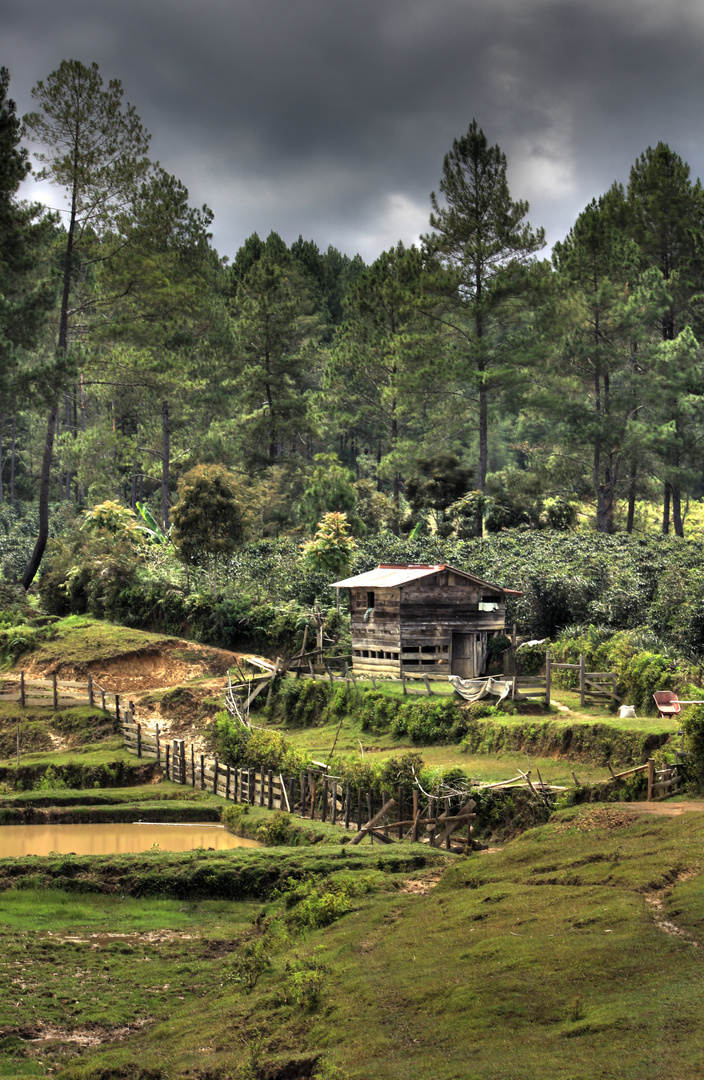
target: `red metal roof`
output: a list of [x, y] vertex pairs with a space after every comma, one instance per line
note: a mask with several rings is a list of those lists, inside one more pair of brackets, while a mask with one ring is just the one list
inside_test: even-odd
[[436, 574], [441, 571], [448, 570], [477, 584], [498, 590], [507, 595], [522, 595], [520, 591], [506, 589], [446, 564], [380, 564], [377, 568], [359, 575], [332, 583], [330, 587], [347, 588], [395, 588], [413, 581]]

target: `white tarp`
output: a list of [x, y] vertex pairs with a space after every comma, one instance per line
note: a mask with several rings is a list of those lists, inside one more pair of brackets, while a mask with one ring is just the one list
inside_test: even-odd
[[458, 676], [449, 676], [449, 682], [457, 693], [465, 699], [471, 702], [477, 701], [487, 696], [496, 696], [500, 704], [511, 692], [513, 678], [497, 678], [489, 677], [465, 680]]

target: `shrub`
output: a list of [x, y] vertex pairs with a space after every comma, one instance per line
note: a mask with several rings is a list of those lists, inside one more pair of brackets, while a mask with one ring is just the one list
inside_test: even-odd
[[289, 775], [297, 773], [305, 766], [306, 760], [302, 754], [294, 749], [285, 737], [280, 732], [254, 729], [251, 734], [247, 744], [243, 762], [244, 767], [270, 770], [275, 773], [283, 773]]
[[212, 729], [211, 739], [214, 743], [219, 758], [224, 764], [242, 768], [246, 759], [248, 743], [252, 732], [238, 720], [233, 719], [226, 711], [220, 711], [215, 717]]
[[684, 725], [688, 755], [687, 762], [687, 777], [700, 790], [704, 785], [704, 706], [698, 705], [688, 708], [685, 716]]
[[239, 829], [243, 827], [243, 818], [249, 814], [249, 805], [236, 803], [225, 807], [222, 811], [221, 820], [229, 830], [237, 834]]
[[301, 959], [295, 958], [286, 962], [283, 979], [279, 989], [279, 999], [282, 1004], [293, 1005], [300, 1009], [311, 1011], [315, 1009], [319, 1004], [325, 988], [326, 979], [329, 969], [314, 958]]
[[257, 832], [257, 838], [267, 846], [279, 846], [289, 844], [292, 838], [292, 822], [289, 814], [278, 810], [264, 823], [260, 826]]

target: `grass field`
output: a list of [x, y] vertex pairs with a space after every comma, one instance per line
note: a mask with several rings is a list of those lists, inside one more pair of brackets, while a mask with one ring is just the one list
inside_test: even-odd
[[[58, 1077], [62, 1080], [414, 1080], [591, 1080], [699, 1080], [704, 1049], [701, 1015], [704, 1004], [704, 812], [668, 818], [640, 815], [624, 803], [571, 807], [493, 851], [459, 856], [417, 845], [342, 844], [352, 836], [331, 826], [293, 819], [312, 844], [241, 851], [0, 859], [0, 1077]], [[607, 779], [606, 761], [677, 732], [677, 725], [653, 716], [625, 722], [603, 707], [580, 708], [577, 694], [557, 689], [554, 696], [569, 712], [502, 717], [475, 731], [484, 753], [466, 753], [458, 744], [422, 746], [363, 730], [352, 718], [318, 727], [286, 728], [286, 736], [314, 759], [325, 761], [331, 751], [375, 760], [418, 750], [429, 767], [459, 766], [476, 781], [497, 781], [523, 770], [568, 788]], [[93, 787], [81, 769], [81, 790], [50, 786], [41, 770], [95, 768], [106, 784], [139, 764], [113, 732], [94, 731], [92, 717], [77, 709], [73, 720], [32, 718], [27, 725], [75, 742], [63, 752], [39, 747], [4, 766], [0, 815], [46, 811], [67, 819], [217, 813], [225, 803], [211, 794], [163, 781], [139, 787]], [[78, 619], [46, 646], [72, 649], [75, 631], [87, 658], [126, 648], [123, 628], [91, 629]], [[574, 732], [573, 755], [497, 748], [514, 736], [558, 746], [564, 732]], [[246, 817], [246, 832], [254, 836], [271, 814], [254, 806]], [[402, 688], [386, 684], [383, 692], [400, 697]], [[36, 790], [9, 790], [19, 780]]]
[[[355, 870], [324, 868], [318, 853], [297, 854], [294, 880], [263, 902], [178, 902], [27, 892], [0, 896], [0, 960], [1, 1076], [46, 1075], [50, 1067], [66, 1080], [305, 1077], [402, 1080], [591, 1080], [595, 1077], [693, 1080], [701, 1075], [704, 940], [703, 813], [674, 818], [643, 818], [619, 806], [567, 810], [495, 852], [442, 862], [448, 869], [435, 889], [438, 870], [431, 866], [389, 872], [372, 848], [355, 854]], [[27, 1044], [27, 1034], [58, 1029], [55, 1043]], [[82, 1048], [67, 1038], [88, 1031], [104, 1043]], [[314, 878], [306, 873], [306, 857], [318, 863]]]

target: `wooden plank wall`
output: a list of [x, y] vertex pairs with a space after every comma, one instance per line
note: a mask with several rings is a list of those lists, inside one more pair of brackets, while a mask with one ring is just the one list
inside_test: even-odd
[[[353, 665], [358, 673], [399, 674], [402, 665], [420, 673], [449, 675], [452, 667], [452, 633], [492, 633], [503, 630], [505, 625], [505, 600], [499, 589], [479, 585], [446, 571], [408, 583], [398, 588], [352, 589], [350, 598], [352, 623]], [[479, 611], [480, 600], [490, 595], [500, 604], [497, 611]], [[366, 623], [367, 594], [374, 591], [374, 606]]]

